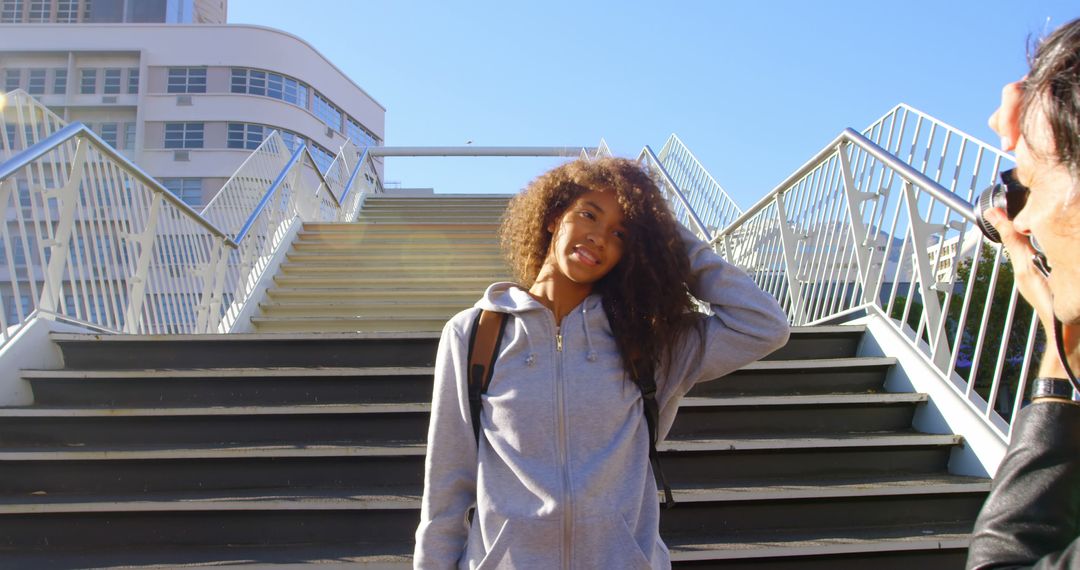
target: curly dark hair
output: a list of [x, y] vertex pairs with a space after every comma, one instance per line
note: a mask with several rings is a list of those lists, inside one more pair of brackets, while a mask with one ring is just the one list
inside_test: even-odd
[[605, 158], [596, 160], [578, 160], [561, 165], [535, 179], [526, 189], [511, 200], [500, 227], [500, 242], [508, 264], [519, 284], [528, 289], [534, 284], [551, 246], [553, 235], [548, 229], [578, 197], [589, 191], [615, 192], [624, 217], [623, 224], [627, 230], [622, 257], [614, 268], [593, 286], [593, 291], [602, 294], [604, 309], [610, 322], [625, 369], [634, 377], [653, 373], [654, 367], [669, 362], [672, 348], [698, 321], [690, 291], [691, 269], [676, 222], [655, 182], [636, 162], [622, 158]]
[[1026, 132], [1030, 127], [1031, 111], [1040, 103], [1051, 128], [1055, 146], [1055, 158], [1067, 167], [1074, 178], [1080, 180], [1080, 19], [1074, 19], [1037, 44], [1030, 59], [1031, 70], [1024, 82], [1024, 98], [1021, 105], [1021, 130]]

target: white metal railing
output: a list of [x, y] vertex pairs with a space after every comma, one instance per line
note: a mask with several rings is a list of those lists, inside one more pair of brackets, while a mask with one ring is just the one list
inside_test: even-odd
[[6, 161], [16, 153], [31, 147], [66, 125], [62, 119], [23, 90], [16, 90], [5, 94], [0, 93], [0, 163]]
[[[290, 226], [297, 221], [353, 219], [357, 213], [341, 207], [336, 193], [355, 196], [348, 207], [360, 208], [364, 192], [381, 189], [378, 182], [356, 185], [346, 177], [348, 159], [343, 149], [329, 182], [303, 145], [289, 156], [278, 133], [272, 133], [199, 215], [81, 123], [67, 125], [23, 92], [7, 93], [0, 122], [5, 160], [0, 166], [0, 204], [6, 216], [0, 231], [0, 343], [7, 341], [35, 316], [69, 321], [102, 331], [161, 334], [228, 331], [272, 259], [285, 243]], [[375, 172], [369, 160], [357, 160], [352, 173]], [[6, 137], [12, 131], [23, 137]]]
[[681, 190], [684, 200], [673, 204], [673, 211], [681, 222], [689, 226], [691, 221], [691, 212], [695, 213], [698, 218], [695, 225], [699, 223], [705, 227], [704, 235], [711, 237], [720, 229], [726, 226], [743, 213], [738, 206], [676, 135], [672, 133], [655, 157], [672, 183]]
[[971, 204], [981, 189], [994, 182], [997, 172], [1011, 165], [1011, 158], [986, 144], [902, 104], [861, 133], [848, 129], [715, 237], [715, 243], [724, 256], [747, 271], [759, 285], [780, 300], [794, 325], [830, 323], [870, 312], [885, 318], [936, 368], [942, 381], [957, 391], [1004, 440], [1009, 436], [1009, 422], [1021, 405], [1039, 343], [1037, 323], [1029, 306], [1018, 295], [1000, 247], [985, 240], [975, 225]]

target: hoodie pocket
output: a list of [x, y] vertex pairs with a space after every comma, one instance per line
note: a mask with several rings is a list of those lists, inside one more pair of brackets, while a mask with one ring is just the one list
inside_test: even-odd
[[622, 570], [648, 570], [652, 568], [651, 560], [637, 541], [623, 516], [614, 513], [610, 516], [600, 517], [589, 517], [579, 526], [575, 528], [574, 565], [581, 568], [618, 568]]
[[475, 570], [523, 568], [554, 568], [560, 566], [560, 524], [558, 520], [521, 518], [523, 519], [507, 519], [502, 525], [486, 553], [476, 566]]

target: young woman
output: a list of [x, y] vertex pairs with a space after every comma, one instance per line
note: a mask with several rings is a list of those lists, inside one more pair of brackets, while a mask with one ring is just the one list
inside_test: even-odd
[[[632, 379], [634, 371], [654, 375], [660, 412], [658, 432], [661, 440], [672, 425], [680, 398], [697, 382], [723, 376], [785, 344], [789, 331], [785, 315], [774, 300], [675, 221], [656, 185], [634, 161], [613, 158], [568, 163], [544, 174], [511, 201], [500, 232], [503, 249], [519, 283], [493, 283], [476, 306], [453, 317], [444, 328], [437, 356], [421, 521], [417, 531], [414, 564], [416, 568], [639, 569], [670, 567], [668, 552], [659, 535], [659, 502], [649, 455], [649, 436], [640, 391]], [[479, 446], [471, 425], [466, 372], [471, 325], [480, 309], [509, 313], [489, 388], [482, 402]], [[695, 312], [692, 296], [711, 305], [712, 315]]]

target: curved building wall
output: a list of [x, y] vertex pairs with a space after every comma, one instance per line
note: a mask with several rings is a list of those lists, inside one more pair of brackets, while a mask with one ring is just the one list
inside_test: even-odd
[[[182, 187], [187, 201], [205, 203], [251, 152], [246, 148], [229, 148], [230, 123], [235, 134], [243, 125], [259, 125], [298, 135], [316, 149], [319, 156], [334, 155], [350, 136], [358, 143], [381, 144], [385, 136], [385, 108], [310, 45], [291, 34], [268, 28], [244, 25], [110, 24], [16, 24], [0, 26], [6, 49], [0, 52], [0, 92], [17, 87], [26, 89], [70, 121], [84, 121], [151, 174], [173, 186]], [[248, 143], [263, 129], [248, 128]], [[296, 94], [301, 85], [306, 94], [301, 98]]]

